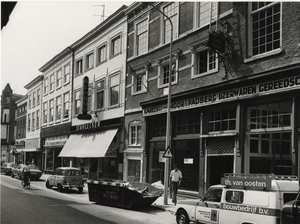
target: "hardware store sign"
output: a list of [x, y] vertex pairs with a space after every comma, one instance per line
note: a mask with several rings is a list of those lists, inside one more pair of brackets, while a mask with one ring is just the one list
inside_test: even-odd
[[[289, 78], [276, 80], [271, 82], [267, 82], [250, 86], [243, 87], [224, 91], [216, 93], [200, 96], [195, 97], [173, 102], [171, 104], [171, 111], [174, 111], [184, 109], [194, 108], [218, 103], [240, 99], [252, 98], [252, 97], [265, 95], [267, 94], [286, 91], [297, 89], [299, 89], [300, 85], [300, 76], [295, 76]], [[167, 105], [158, 105], [153, 107], [145, 108], [143, 111], [144, 116], [147, 116], [160, 113], [163, 113], [167, 111]]]

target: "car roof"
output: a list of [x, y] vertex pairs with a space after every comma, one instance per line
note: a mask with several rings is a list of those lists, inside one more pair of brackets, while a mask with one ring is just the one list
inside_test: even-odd
[[58, 167], [55, 169], [69, 170], [79, 170], [80, 172], [80, 169], [73, 167]]

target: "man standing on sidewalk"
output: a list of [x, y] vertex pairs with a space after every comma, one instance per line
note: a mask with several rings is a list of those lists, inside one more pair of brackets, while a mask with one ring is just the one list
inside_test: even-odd
[[174, 166], [174, 170], [171, 171], [170, 176], [170, 182], [172, 186], [173, 193], [173, 197], [172, 201], [176, 206], [177, 200], [177, 194], [178, 188], [181, 182], [182, 178], [182, 174], [180, 170], [179, 171], [178, 166], [176, 163]]

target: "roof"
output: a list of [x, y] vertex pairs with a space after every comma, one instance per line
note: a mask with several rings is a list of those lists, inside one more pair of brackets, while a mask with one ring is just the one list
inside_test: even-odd
[[71, 167], [58, 167], [55, 169], [69, 170], [81, 170], [79, 168]]
[[29, 89], [35, 85], [39, 82], [43, 80], [43, 76], [41, 75], [38, 76], [31, 81], [26, 85], [25, 84], [24, 88]]

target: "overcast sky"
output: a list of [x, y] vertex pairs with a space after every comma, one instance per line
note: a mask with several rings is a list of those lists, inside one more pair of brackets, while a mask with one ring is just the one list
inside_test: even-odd
[[8, 24], [1, 30], [1, 92], [8, 82], [15, 94], [26, 94], [27, 90], [23, 87], [40, 74], [39, 69], [57, 54], [83, 36], [100, 23], [104, 8], [100, 5], [105, 5], [105, 10], [104, 12], [105, 18], [110, 15], [123, 5], [129, 5], [134, 2], [124, 1], [111, 1], [107, 2], [95, 1], [67, 1], [63, 2], [59, 1], [19, 1], [16, 5], [10, 16]]

